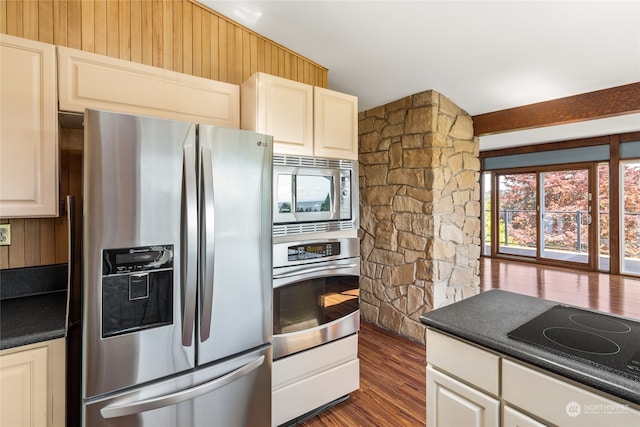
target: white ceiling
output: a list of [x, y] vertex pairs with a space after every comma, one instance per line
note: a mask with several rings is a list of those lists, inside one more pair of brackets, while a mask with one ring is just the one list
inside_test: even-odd
[[[528, 1], [354, 1], [240, 1], [201, 0], [202, 3], [264, 36], [328, 68], [328, 88], [358, 96], [360, 112], [431, 88], [446, 96], [470, 114], [474, 115], [613, 87], [640, 81], [640, 0], [613, 1], [609, 0], [573, 1], [548, 0]], [[640, 114], [633, 114], [615, 118], [480, 137], [481, 150], [640, 130]]]

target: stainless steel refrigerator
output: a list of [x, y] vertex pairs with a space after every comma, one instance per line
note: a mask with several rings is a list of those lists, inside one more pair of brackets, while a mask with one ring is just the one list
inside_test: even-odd
[[99, 111], [85, 111], [82, 302], [82, 424], [88, 426], [171, 426], [270, 426], [271, 414], [271, 340], [272, 336], [271, 223], [272, 137], [240, 130]]

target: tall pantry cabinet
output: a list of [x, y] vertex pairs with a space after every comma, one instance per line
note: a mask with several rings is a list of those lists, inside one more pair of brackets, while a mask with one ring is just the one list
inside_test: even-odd
[[357, 97], [259, 72], [253, 75], [241, 85], [241, 128], [258, 132], [274, 135], [274, 153], [301, 156], [358, 160], [357, 129]]

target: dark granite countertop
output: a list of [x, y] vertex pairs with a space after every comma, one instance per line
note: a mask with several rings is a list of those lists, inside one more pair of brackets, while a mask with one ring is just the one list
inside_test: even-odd
[[595, 366], [574, 358], [547, 351], [540, 347], [507, 337], [507, 333], [543, 313], [552, 307], [561, 303], [500, 290], [490, 290], [450, 305], [422, 314], [421, 321], [426, 325], [519, 360], [557, 374], [634, 403], [640, 405], [640, 381]]
[[6, 270], [0, 271], [0, 350], [16, 347], [43, 341], [65, 337], [66, 297], [66, 265], [48, 266]]
[[0, 300], [0, 350], [63, 337], [65, 336], [66, 290], [39, 295]]

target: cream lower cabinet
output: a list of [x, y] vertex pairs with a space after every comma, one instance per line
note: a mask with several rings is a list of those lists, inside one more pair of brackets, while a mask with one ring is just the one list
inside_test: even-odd
[[570, 380], [429, 328], [427, 332], [427, 427], [473, 426], [538, 427], [553, 425], [571, 427], [600, 427], [604, 426], [629, 427], [640, 427], [640, 407], [607, 394]]
[[500, 418], [499, 414], [500, 404], [498, 400], [483, 392], [467, 385], [437, 370], [431, 366], [427, 366], [427, 391], [429, 398], [427, 409], [428, 418], [427, 426], [452, 426], [498, 427]]
[[37, 427], [63, 427], [65, 423], [65, 339], [58, 339], [50, 341], [6, 350], [0, 352], [0, 427]]
[[58, 123], [57, 119], [55, 46], [21, 38], [0, 34], [0, 201], [0, 218], [58, 216]]
[[452, 427], [457, 426], [480, 427], [500, 427], [499, 376], [499, 356], [430, 329], [427, 331], [427, 369], [426, 378], [427, 400], [427, 427]]
[[359, 388], [359, 360], [357, 356], [358, 341], [357, 334], [274, 361], [272, 371], [272, 426], [278, 426], [310, 412], [354, 391]]
[[542, 421], [544, 425], [549, 424], [571, 427], [599, 427], [603, 426], [630, 427], [640, 426], [640, 410], [626, 402], [584, 386], [520, 362], [503, 358], [502, 363], [502, 397], [506, 403], [534, 416]]
[[61, 111], [84, 113], [84, 108], [91, 108], [218, 125], [233, 128], [239, 128], [240, 121], [239, 86], [231, 84], [175, 72], [169, 70], [64, 47], [58, 47], [59, 107]]
[[302, 156], [358, 160], [357, 119], [357, 97], [263, 73], [256, 73], [241, 85], [241, 128], [273, 135], [274, 139], [274, 153]]

